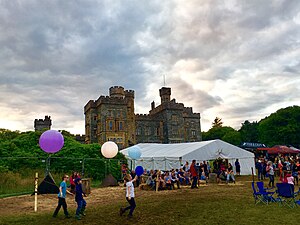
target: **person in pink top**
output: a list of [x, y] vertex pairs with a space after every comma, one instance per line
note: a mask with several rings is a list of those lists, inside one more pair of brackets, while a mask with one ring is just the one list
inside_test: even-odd
[[290, 172], [287, 174], [287, 178], [285, 179], [287, 179], [287, 183], [294, 185], [294, 178]]

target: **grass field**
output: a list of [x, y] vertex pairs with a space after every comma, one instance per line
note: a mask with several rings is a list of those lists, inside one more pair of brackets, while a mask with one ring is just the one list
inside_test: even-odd
[[[20, 199], [14, 198], [3, 199], [0, 203], [1, 209], [5, 209], [0, 216], [0, 224], [75, 224], [147, 224], [151, 225], [162, 224], [196, 224], [219, 225], [228, 224], [232, 225], [239, 224], [251, 225], [268, 224], [297, 224], [300, 211], [300, 207], [294, 209], [290, 209], [286, 207], [281, 207], [275, 203], [268, 205], [254, 205], [254, 200], [252, 196], [251, 181], [251, 177], [241, 177], [236, 185], [224, 185], [211, 184], [191, 190], [188, 186], [177, 190], [156, 192], [150, 191], [145, 191], [136, 189], [136, 199], [137, 207], [134, 213], [134, 218], [128, 220], [125, 216], [119, 217], [119, 208], [126, 205], [124, 194], [124, 187], [110, 188], [103, 188], [93, 189], [92, 194], [86, 198], [87, 204], [87, 216], [80, 221], [77, 221], [73, 218], [65, 219], [61, 210], [57, 218], [52, 218], [52, 213], [56, 206], [56, 196], [47, 197], [42, 201], [39, 212], [34, 213], [32, 207], [25, 206], [23, 210], [17, 211], [16, 204], [28, 200], [32, 201], [33, 196]], [[75, 209], [75, 205], [72, 198], [67, 199], [70, 214], [74, 215]], [[11, 211], [5, 206], [10, 203]]]

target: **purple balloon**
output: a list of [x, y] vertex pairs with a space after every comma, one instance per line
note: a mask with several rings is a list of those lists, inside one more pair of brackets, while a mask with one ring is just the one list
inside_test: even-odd
[[54, 153], [58, 152], [62, 148], [64, 144], [64, 140], [63, 135], [59, 132], [55, 130], [47, 130], [40, 136], [39, 141], [40, 148], [47, 153]]
[[138, 166], [135, 168], [135, 172], [137, 176], [141, 176], [143, 174], [144, 170], [142, 166]]

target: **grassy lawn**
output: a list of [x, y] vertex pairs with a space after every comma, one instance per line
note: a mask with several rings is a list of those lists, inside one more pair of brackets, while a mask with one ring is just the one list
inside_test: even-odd
[[[190, 188], [184, 187], [178, 190], [168, 191], [161, 191], [157, 193], [149, 191], [136, 190], [136, 199], [137, 207], [134, 213], [134, 218], [128, 220], [126, 216], [120, 217], [118, 213], [120, 207], [126, 205], [124, 194], [124, 188], [116, 189], [115, 194], [110, 192], [107, 196], [101, 199], [101, 204], [97, 203], [91, 204], [93, 198], [97, 198], [97, 194], [93, 194], [87, 198], [87, 216], [80, 221], [77, 221], [73, 218], [65, 219], [61, 210], [57, 218], [52, 218], [53, 209], [54, 205], [51, 210], [36, 213], [38, 214], [22, 212], [0, 217], [0, 224], [99, 224], [147, 224], [151, 225], [160, 224], [198, 224], [219, 225], [228, 224], [232, 225], [239, 224], [255, 225], [264, 224], [297, 224], [300, 207], [293, 209], [279, 206], [275, 203], [268, 205], [254, 205], [254, 200], [252, 196], [250, 177], [243, 178], [235, 185], [221, 185], [211, 184], [191, 190]], [[74, 215], [75, 207], [69, 207], [70, 214]], [[106, 189], [104, 188], [99, 190], [105, 195]], [[69, 198], [67, 202], [73, 201]], [[0, 203], [1, 208], [5, 206]]]

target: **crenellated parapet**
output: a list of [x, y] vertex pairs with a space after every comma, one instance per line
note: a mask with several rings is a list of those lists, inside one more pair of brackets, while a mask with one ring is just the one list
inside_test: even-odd
[[125, 94], [124, 87], [120, 86], [112, 86], [114, 87], [110, 87], [109, 92], [110, 97], [115, 98], [115, 97], [118, 98], [124, 98], [125, 96]]
[[143, 120], [149, 120], [149, 121], [153, 120], [153, 117], [151, 115], [147, 114], [135, 114], [135, 119], [136, 121]]
[[35, 131], [39, 131], [37, 130], [41, 131], [45, 129], [49, 130], [51, 129], [52, 121], [50, 116], [45, 116], [45, 118], [43, 119], [35, 119], [34, 122], [34, 127]]
[[135, 94], [134, 90], [125, 90], [125, 98], [133, 98], [134, 100]]

